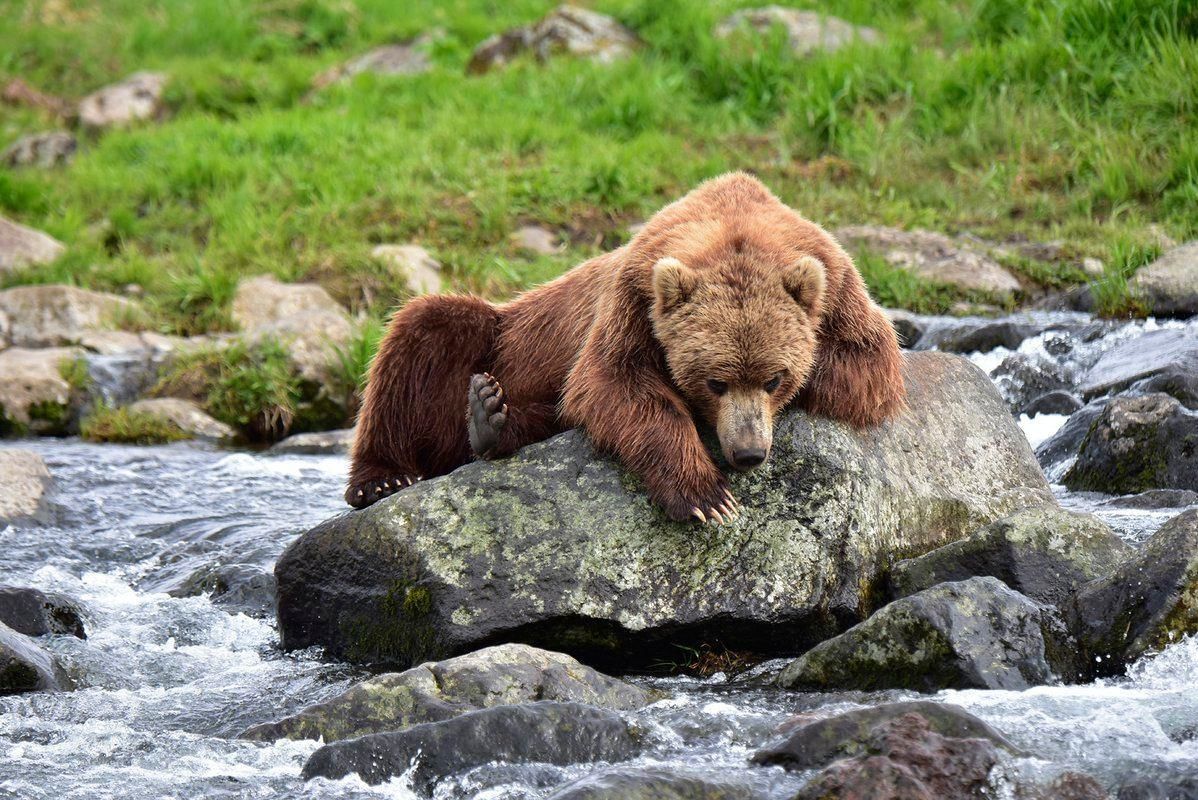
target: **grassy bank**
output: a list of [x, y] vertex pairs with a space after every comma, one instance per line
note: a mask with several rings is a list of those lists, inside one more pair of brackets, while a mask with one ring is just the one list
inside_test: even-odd
[[[7, 283], [65, 281], [112, 291], [137, 283], [163, 330], [186, 333], [229, 328], [227, 306], [238, 280], [255, 272], [321, 282], [350, 307], [381, 316], [404, 290], [368, 253], [376, 243], [417, 241], [436, 254], [454, 287], [503, 298], [625, 238], [626, 228], [704, 178], [735, 167], [755, 170], [785, 200], [827, 227], [864, 222], [1065, 243], [1070, 254], [1101, 258], [1108, 271], [1095, 293], [1109, 314], [1135, 310], [1126, 295], [1125, 278], [1157, 253], [1152, 223], [1179, 240], [1198, 234], [1198, 4], [1125, 0], [831, 1], [819, 9], [880, 30], [885, 41], [798, 60], [787, 54], [780, 36], [751, 49], [713, 39], [714, 23], [746, 2], [598, 0], [591, 5], [631, 26], [646, 43], [636, 57], [607, 66], [560, 58], [542, 66], [528, 60], [484, 76], [465, 75], [471, 48], [489, 34], [536, 19], [552, 6], [547, 2], [275, 0], [263, 4], [226, 0], [0, 0], [0, 78], [21, 77], [42, 90], [73, 99], [138, 69], [162, 70], [170, 74], [167, 119], [86, 139], [73, 165], [57, 171], [0, 171], [0, 213], [50, 232], [70, 246], [60, 262], [6, 278]], [[439, 28], [429, 74], [381, 78], [370, 74], [311, 93], [313, 76], [369, 48]], [[873, 261], [862, 265], [880, 301], [930, 312], [947, 308], [959, 295]], [[566, 231], [571, 246], [557, 257], [524, 258], [509, 241], [510, 231], [530, 220]], [[56, 124], [45, 112], [0, 106], [0, 144]], [[1011, 265], [1043, 287], [1083, 281], [1077, 270], [1025, 262]]]

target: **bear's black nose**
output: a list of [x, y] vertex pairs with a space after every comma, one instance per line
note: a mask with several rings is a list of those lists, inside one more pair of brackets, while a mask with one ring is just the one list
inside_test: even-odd
[[767, 455], [765, 450], [761, 448], [749, 448], [733, 451], [733, 465], [738, 468], [747, 469], [758, 465], [765, 461]]

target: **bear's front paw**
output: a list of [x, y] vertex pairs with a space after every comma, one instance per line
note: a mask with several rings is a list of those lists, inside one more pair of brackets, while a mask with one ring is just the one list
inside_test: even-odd
[[739, 514], [740, 506], [722, 479], [706, 491], [686, 493], [679, 492], [664, 501], [663, 505], [669, 517], [676, 521], [697, 521], [702, 523], [721, 524], [734, 520]]
[[500, 435], [507, 421], [508, 406], [504, 401], [504, 392], [498, 381], [487, 372], [471, 376], [468, 394], [467, 421], [470, 445], [475, 455], [481, 458], [490, 458], [498, 446]]
[[416, 476], [401, 476], [386, 479], [360, 482], [349, 486], [345, 495], [346, 502], [351, 506], [357, 509], [365, 508], [388, 496], [413, 485], [422, 478]]

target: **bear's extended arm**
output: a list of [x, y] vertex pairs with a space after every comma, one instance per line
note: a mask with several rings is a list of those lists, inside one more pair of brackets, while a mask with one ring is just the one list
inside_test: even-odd
[[612, 454], [643, 479], [650, 497], [661, 506], [671, 518], [680, 521], [695, 518], [697, 509], [703, 518], [713, 518], [713, 510], [727, 508], [732, 500], [724, 477], [701, 440], [688, 407], [666, 378], [664, 360], [652, 336], [647, 311], [631, 311], [609, 307], [595, 322], [566, 383], [562, 409], [568, 424], [583, 426], [595, 447]]
[[839, 270], [843, 278], [838, 289], [828, 292], [818, 335], [819, 344], [815, 366], [801, 393], [800, 405], [809, 412], [846, 422], [858, 428], [877, 424], [899, 413], [905, 406], [905, 387], [902, 374], [902, 354], [891, 322], [869, 296], [861, 278], [850, 262], [849, 269]]

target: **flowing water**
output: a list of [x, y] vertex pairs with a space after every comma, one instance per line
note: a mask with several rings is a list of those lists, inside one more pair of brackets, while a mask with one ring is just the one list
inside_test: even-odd
[[[0, 529], [0, 582], [69, 594], [86, 606], [87, 640], [57, 635], [41, 642], [58, 656], [81, 688], [73, 692], [0, 698], [0, 798], [304, 798], [415, 797], [404, 777], [370, 788], [357, 779], [303, 782], [299, 773], [315, 742], [250, 743], [235, 738], [241, 730], [335, 695], [365, 674], [356, 668], [321, 661], [317, 652], [280, 653], [272, 619], [217, 605], [207, 596], [177, 597], [170, 593], [195, 572], [216, 563], [266, 573], [285, 546], [307, 528], [342, 509], [340, 494], [347, 467], [344, 457], [233, 453], [192, 444], [145, 448], [40, 440], [19, 443], [43, 456], [56, 480], [56, 510], [50, 522]], [[1079, 686], [1047, 686], [1021, 692], [947, 691], [934, 698], [964, 706], [1002, 731], [1033, 756], [1006, 764], [1008, 772], [1047, 777], [1067, 767], [1088, 772], [1112, 788], [1137, 775], [1198, 775], [1198, 640], [1190, 638], [1134, 665], [1127, 677]], [[915, 695], [903, 693], [817, 695], [770, 690], [748, 680], [639, 679], [668, 691], [672, 697], [632, 715], [647, 732], [651, 746], [636, 764], [753, 783], [761, 795], [792, 797], [804, 776], [747, 766], [747, 759], [788, 717], [805, 712], [827, 713]], [[571, 779], [603, 768], [488, 765], [439, 787], [437, 797], [538, 798]], [[1153, 322], [1121, 326], [1087, 342], [1080, 334], [1044, 333], [1022, 342], [1016, 355], [1041, 369], [1074, 376], [1112, 345], [1159, 327]], [[1102, 496], [1073, 494], [1056, 487], [1067, 507], [1095, 511], [1131, 542], [1139, 542], [1180, 509], [1141, 511], [1106, 507]], [[1048, 437], [1065, 418], [1041, 416], [1020, 421], [1032, 442]], [[1001, 349], [971, 357], [989, 371], [1013, 353]], [[999, 376], [1000, 391], [1017, 391], [1019, 381]]]

